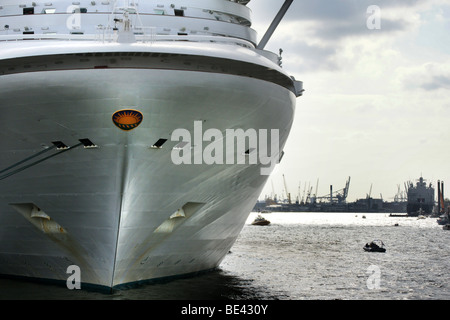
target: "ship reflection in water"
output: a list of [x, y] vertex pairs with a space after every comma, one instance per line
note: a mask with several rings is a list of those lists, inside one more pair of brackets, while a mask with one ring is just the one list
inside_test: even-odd
[[[252, 300], [355, 299], [368, 300], [376, 299], [413, 300], [450, 299], [450, 280], [446, 272], [450, 267], [448, 256], [450, 249], [449, 233], [436, 223], [436, 218], [417, 219], [417, 217], [402, 218], [390, 217], [385, 213], [364, 213], [367, 219], [362, 219], [362, 213], [297, 212], [262, 214], [271, 220], [271, 225], [263, 227], [250, 225], [259, 213], [254, 212], [250, 215], [237, 241], [217, 270], [194, 277], [141, 286], [127, 290], [117, 290], [112, 294], [74, 290], [42, 284], [35, 284], [14, 280], [0, 279], [0, 299], [63, 299], [154, 300]], [[386, 252], [380, 255], [365, 252], [362, 248], [370, 239], [381, 239], [387, 248]], [[368, 282], [378, 274], [380, 278], [379, 286], [375, 288]], [[405, 247], [405, 242], [415, 244]]]
[[221, 269], [218, 269], [213, 271], [204, 273], [197, 276], [159, 282], [154, 284], [139, 285], [129, 289], [123, 290], [116, 290], [111, 294], [107, 294], [98, 292], [81, 290], [70, 290], [64, 287], [47, 284], [32, 283], [25, 281], [6, 279], [0, 279], [0, 286], [3, 290], [0, 294], [0, 299], [29, 300], [133, 300], [221, 300], [236, 299], [241, 300], [280, 299], [280, 296], [274, 295], [267, 291], [261, 288], [253, 288], [251, 284], [253, 280], [239, 277]]

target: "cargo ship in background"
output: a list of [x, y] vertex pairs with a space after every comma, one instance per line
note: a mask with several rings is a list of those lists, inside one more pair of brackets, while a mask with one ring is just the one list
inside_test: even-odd
[[[173, 139], [172, 133], [180, 128], [195, 136], [199, 122], [204, 131], [211, 129], [226, 135], [227, 129], [277, 130], [279, 134], [279, 150], [271, 150], [272, 157], [279, 158], [288, 137], [292, 125], [297, 97], [303, 95], [302, 83], [281, 69], [280, 56], [263, 49], [293, 0], [285, 2], [260, 41], [251, 26], [251, 11], [247, 5], [250, 0], [189, 0], [157, 1], [79, 0], [25, 1], [1, 0], [0, 8], [0, 180], [0, 274], [15, 277], [50, 280], [66, 283], [68, 266], [79, 266], [82, 285], [108, 290], [130, 284], [195, 273], [216, 268], [233, 245], [268, 177], [260, 171], [268, 166], [261, 163], [173, 163], [173, 151], [190, 155], [195, 160], [201, 153], [188, 137]], [[245, 157], [261, 151], [247, 147]], [[237, 154], [236, 147], [223, 155], [233, 157]]]
[[421, 176], [416, 182], [416, 186], [412, 182], [408, 182], [407, 187], [407, 214], [411, 216], [426, 214], [431, 214], [433, 210], [435, 204], [434, 195], [435, 191], [431, 183], [427, 184]]
[[415, 186], [410, 180], [404, 184], [405, 191], [401, 191], [400, 185], [397, 185], [398, 191], [394, 197], [393, 201], [385, 201], [380, 193], [380, 198], [372, 197], [372, 185], [366, 197], [352, 202], [347, 201], [350, 183], [350, 176], [342, 189], [333, 191], [333, 186], [330, 184], [330, 193], [323, 196], [317, 196], [317, 184], [315, 194], [311, 186], [303, 188], [303, 196], [298, 194], [295, 201], [291, 200], [291, 195], [287, 190], [287, 186], [284, 175], [283, 176], [285, 198], [281, 200], [277, 199], [276, 195], [267, 196], [263, 201], [258, 201], [252, 211], [261, 212], [338, 212], [374, 212], [397, 213], [405, 213], [409, 216], [413, 216], [435, 214], [442, 214], [444, 209], [449, 206], [444, 199], [443, 192], [444, 186], [442, 181], [438, 181], [438, 200], [434, 200], [434, 188], [430, 182], [428, 186], [422, 176], [417, 181]]

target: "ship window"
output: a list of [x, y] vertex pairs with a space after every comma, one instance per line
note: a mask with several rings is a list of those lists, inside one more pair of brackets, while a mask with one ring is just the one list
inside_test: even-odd
[[34, 13], [34, 7], [31, 7], [27, 8], [23, 8], [23, 15], [35, 14]]
[[56, 10], [55, 8], [44, 8], [42, 12], [42, 13], [47, 14], [53, 14], [57, 11]]
[[161, 148], [163, 144], [168, 140], [166, 139], [160, 138], [162, 139], [160, 139], [155, 143], [150, 147], [152, 148]]
[[160, 15], [165, 15], [165, 11], [163, 10], [158, 9], [154, 9], [154, 13]]
[[27, 34], [34, 34], [34, 31], [24, 31], [23, 33], [24, 35]]
[[184, 10], [174, 9], [175, 16], [184, 16]]
[[63, 143], [64, 142], [58, 141], [53, 141], [52, 144], [54, 144], [55, 147], [59, 150], [64, 149], [68, 149], [68, 146]]
[[74, 13], [87, 13], [87, 8], [76, 8], [71, 12]]
[[84, 146], [84, 148], [97, 148], [98, 146], [93, 143], [90, 139], [86, 138], [82, 139], [79, 139], [79, 140]]

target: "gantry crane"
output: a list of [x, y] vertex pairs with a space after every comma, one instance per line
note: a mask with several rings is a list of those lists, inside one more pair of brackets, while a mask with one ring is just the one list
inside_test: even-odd
[[285, 189], [286, 194], [288, 201], [289, 204], [291, 204], [291, 196], [289, 192], [288, 191], [286, 182], [284, 174], [283, 173], [283, 178]]

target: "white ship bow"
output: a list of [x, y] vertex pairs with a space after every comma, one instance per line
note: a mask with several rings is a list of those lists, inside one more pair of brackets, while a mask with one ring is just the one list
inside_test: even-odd
[[[48, 5], [37, 1], [37, 6], [23, 8], [13, 3], [0, 6], [0, 21], [7, 26], [0, 35], [0, 168], [0, 275], [67, 281], [67, 266], [76, 265], [81, 269], [81, 280], [83, 284], [110, 288], [137, 282], [199, 272], [217, 267], [235, 241], [268, 177], [261, 173], [262, 163], [194, 163], [211, 142], [203, 140], [201, 149], [194, 135], [212, 128], [227, 138], [227, 129], [278, 130], [280, 152], [287, 139], [293, 119], [296, 96], [301, 94], [300, 82], [296, 82], [280, 68], [275, 55], [255, 48], [253, 31], [248, 27], [246, 1], [216, 0], [203, 3], [228, 18], [226, 31], [243, 37], [207, 34], [211, 28], [225, 25], [225, 21], [187, 18], [191, 1], [174, 1], [174, 7], [152, 5], [151, 10], [141, 4], [139, 12], [143, 21], [164, 21], [178, 27], [182, 20], [193, 22], [182, 35], [154, 30], [150, 36], [133, 31], [127, 41], [123, 41], [111, 31], [109, 35], [83, 33], [79, 34], [46, 33], [73, 13], [58, 13], [58, 6], [68, 1], [54, 1], [54, 14], [43, 14]], [[172, 138], [174, 131], [181, 128], [192, 134], [190, 149], [193, 163], [174, 164], [173, 154], [181, 142]], [[91, 1], [86, 1], [85, 21], [108, 20], [111, 16], [92, 13]], [[201, 35], [192, 31], [202, 22], [211, 27]], [[25, 33], [24, 26], [31, 26], [35, 33]], [[25, 8], [34, 8], [34, 14], [25, 14]], [[166, 11], [165, 16], [155, 13], [156, 9]], [[21, 14], [13, 17], [13, 9]], [[246, 157], [253, 151], [247, 148]], [[236, 148], [228, 151], [236, 155]]]

